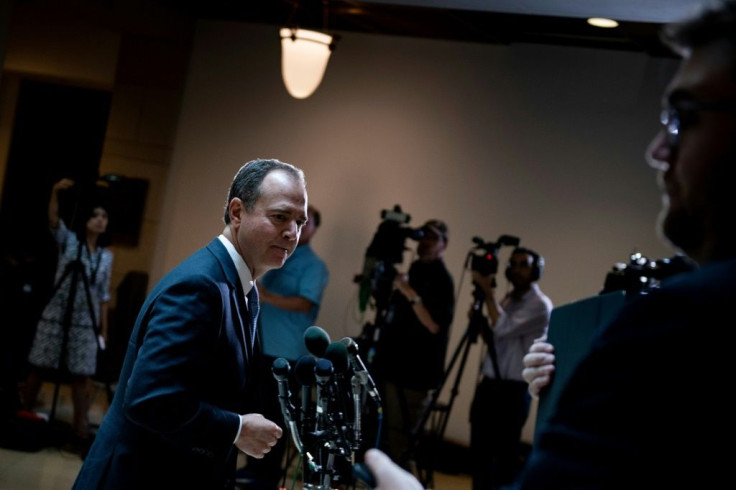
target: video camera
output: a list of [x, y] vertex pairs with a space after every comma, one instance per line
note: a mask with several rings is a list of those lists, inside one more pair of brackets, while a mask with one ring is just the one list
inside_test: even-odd
[[396, 272], [392, 265], [403, 262], [403, 253], [406, 249], [405, 242], [407, 238], [418, 240], [423, 236], [423, 231], [405, 226], [411, 219], [410, 215], [403, 212], [401, 208], [397, 203], [392, 210], [381, 210], [381, 216], [382, 220], [366, 251], [363, 271], [361, 275], [356, 276], [355, 281], [360, 283], [360, 310], [365, 311], [370, 295], [374, 296], [379, 304], [388, 300]]
[[366, 255], [392, 264], [401, 263], [403, 259], [403, 253], [405, 249], [405, 241], [408, 237], [416, 241], [424, 235], [422, 229], [414, 229], [400, 225], [408, 223], [411, 219], [410, 215], [403, 212], [400, 205], [396, 204], [392, 210], [381, 210], [381, 216], [382, 220], [367, 250]]
[[476, 271], [485, 276], [497, 273], [498, 265], [498, 254], [501, 246], [518, 246], [521, 240], [517, 237], [506, 235], [501, 235], [495, 243], [491, 242], [486, 242], [480, 237], [473, 237], [472, 240], [476, 245], [475, 250], [483, 250], [484, 254], [477, 254], [472, 251], [468, 254], [468, 258], [471, 262], [470, 266], [471, 270]]
[[619, 290], [623, 290], [628, 294], [645, 294], [648, 290], [659, 286], [660, 281], [679, 273], [693, 270], [697, 266], [684, 255], [676, 255], [670, 258], [651, 260], [640, 253], [636, 252], [630, 255], [630, 260], [628, 264], [620, 263], [615, 264], [612, 269], [606, 276], [601, 294]]

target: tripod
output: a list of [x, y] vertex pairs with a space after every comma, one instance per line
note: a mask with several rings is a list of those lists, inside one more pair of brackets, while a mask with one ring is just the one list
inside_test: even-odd
[[[452, 407], [456, 397], [471, 345], [476, 344], [479, 333], [483, 330], [492, 335], [492, 331], [488, 327], [487, 319], [482, 315], [482, 308], [485, 298], [483, 291], [476, 285], [473, 292], [473, 298], [472, 311], [469, 323], [459, 343], [437, 388], [433, 391], [429, 402], [424, 408], [422, 415], [410, 433], [410, 443], [400, 459], [400, 464], [405, 467], [408, 462], [415, 456], [420, 445], [420, 440], [426, 424], [433, 412], [439, 414], [432, 424], [431, 439], [437, 443], [442, 441]], [[460, 364], [451, 389], [449, 402], [439, 406], [437, 400], [459, 357]], [[423, 486], [428, 488], [433, 486], [433, 460], [422, 467], [417, 461], [418, 476]], [[496, 359], [492, 341], [488, 346], [495, 365]]]
[[[70, 277], [69, 289], [62, 324], [62, 340], [60, 352], [58, 372], [56, 377], [52, 404], [49, 420], [52, 423], [55, 419], [58, 399], [61, 381], [61, 374], [68, 370], [68, 366], [64, 362], [65, 352], [68, 361], [68, 355], [67, 348], [69, 340], [69, 330], [72, 323], [77, 293], [78, 281], [81, 276], [84, 289], [87, 306], [92, 329], [97, 339], [100, 334], [92, 301], [92, 297], [90, 292], [89, 281], [81, 255], [85, 244], [80, 240], [78, 244], [77, 255], [76, 259], [68, 263], [65, 268], [64, 272], [57, 282], [54, 290], [54, 294], [61, 288], [66, 278]], [[98, 349], [101, 348], [98, 341]]]

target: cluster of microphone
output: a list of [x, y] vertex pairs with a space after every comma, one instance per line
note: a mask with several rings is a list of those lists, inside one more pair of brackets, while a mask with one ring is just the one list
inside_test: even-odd
[[325, 330], [317, 326], [311, 326], [305, 331], [304, 342], [309, 354], [299, 358], [294, 365], [294, 378], [300, 389], [298, 408], [292, 401], [289, 380], [292, 367], [285, 358], [277, 358], [272, 365], [272, 373], [278, 385], [279, 401], [285, 423], [302, 460], [304, 488], [318, 490], [329, 489], [340, 483], [350, 484], [353, 479], [356, 456], [362, 447], [362, 418], [368, 399], [374, 404], [379, 421], [379, 435], [382, 412], [380, 396], [373, 379], [360, 358], [358, 344], [349, 336], [333, 343]]

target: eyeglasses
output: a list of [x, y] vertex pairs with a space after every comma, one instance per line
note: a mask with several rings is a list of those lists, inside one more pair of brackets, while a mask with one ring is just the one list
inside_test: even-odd
[[665, 135], [665, 142], [670, 150], [674, 150], [679, 147], [681, 136], [681, 131], [697, 121], [697, 113], [703, 111], [713, 111], [724, 112], [736, 110], [736, 100], [730, 99], [719, 101], [699, 101], [691, 99], [687, 99], [674, 102], [662, 109], [660, 116], [660, 123]]

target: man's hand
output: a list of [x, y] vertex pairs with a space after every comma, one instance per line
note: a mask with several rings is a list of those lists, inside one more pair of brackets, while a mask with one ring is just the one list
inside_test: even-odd
[[528, 352], [523, 359], [524, 368], [522, 372], [522, 376], [529, 386], [528, 388], [529, 392], [533, 397], [538, 398], [541, 389], [549, 384], [553, 373], [555, 369], [554, 363], [555, 359], [554, 353], [554, 347], [546, 341], [548, 337], [544, 336], [535, 340]]
[[240, 434], [235, 444], [238, 448], [246, 454], [257, 459], [262, 459], [271, 449], [282, 435], [282, 429], [275, 423], [265, 418], [260, 414], [247, 414], [241, 415], [242, 427]]
[[398, 290], [408, 299], [410, 299], [416, 295], [413, 289], [409, 283], [409, 278], [408, 274], [400, 273], [395, 276], [393, 283], [394, 288]]
[[384, 453], [377, 449], [369, 449], [365, 454], [365, 462], [370, 469], [377, 482], [377, 485], [374, 490], [423, 490], [421, 483], [410, 473], [406, 471], [396, 464]]
[[492, 290], [495, 286], [495, 274], [490, 274], [484, 275], [474, 269], [472, 272], [472, 279], [473, 283], [477, 284], [483, 292], [487, 293]]

